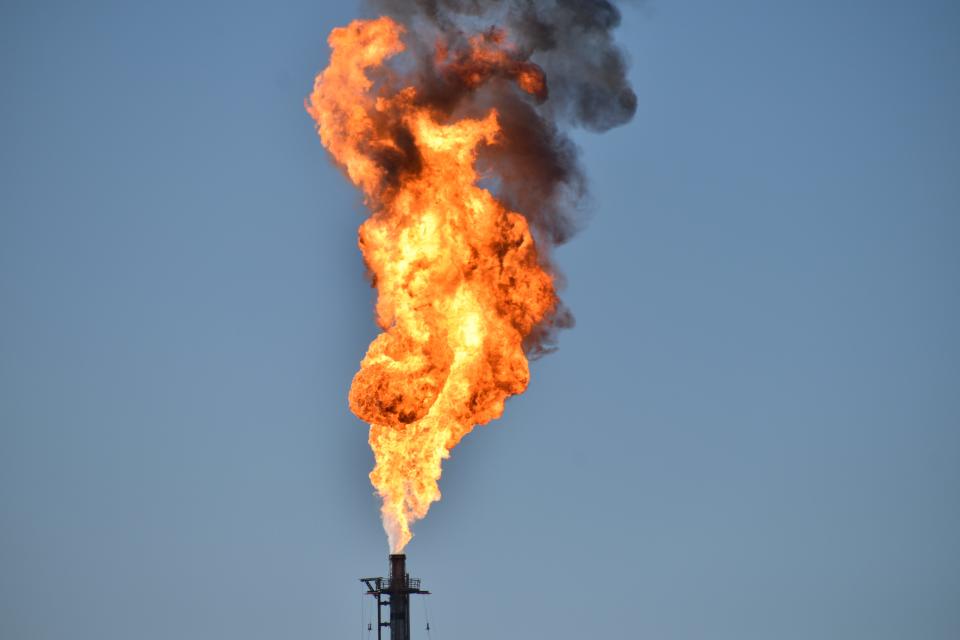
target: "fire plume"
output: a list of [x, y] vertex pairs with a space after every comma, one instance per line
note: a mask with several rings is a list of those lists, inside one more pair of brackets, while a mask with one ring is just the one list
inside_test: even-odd
[[[330, 32], [330, 65], [317, 76], [306, 105], [324, 146], [363, 194], [371, 215], [359, 228], [359, 245], [377, 293], [376, 320], [382, 332], [372, 341], [348, 393], [351, 410], [370, 425], [369, 442], [376, 460], [370, 479], [382, 499], [382, 516], [392, 552], [401, 552], [411, 538], [411, 523], [425, 516], [432, 503], [440, 499], [441, 463], [468, 432], [501, 416], [506, 398], [525, 391], [530, 378], [526, 353], [549, 333], [549, 323], [566, 315], [556, 295], [555, 278], [538, 237], [563, 234], [543, 230], [544, 212], [517, 213], [491, 183], [516, 193], [513, 173], [531, 182], [520, 200], [534, 198], [544, 207], [553, 200], [554, 183], [573, 182], [559, 160], [567, 159], [565, 141], [534, 109], [548, 99], [546, 73], [498, 27], [473, 35], [442, 33], [434, 42], [432, 56], [409, 50], [423, 74], [388, 61], [407, 50], [407, 29], [389, 16], [358, 21]], [[510, 144], [498, 173], [478, 170], [478, 156], [496, 153]], [[509, 139], [509, 128], [537, 132], [529, 141]], [[531, 169], [515, 160], [516, 148], [533, 160]], [[548, 187], [536, 187], [539, 174], [548, 175]], [[487, 87], [488, 99], [462, 98], [477, 95]], [[536, 125], [523, 125], [524, 116]]]
[[[488, 190], [481, 188], [475, 164], [479, 145], [495, 145], [500, 134], [497, 111], [492, 108], [484, 118], [452, 120], [426, 106], [418, 106], [414, 89], [407, 87], [391, 95], [373, 95], [368, 69], [380, 67], [387, 58], [402, 51], [402, 27], [387, 17], [334, 30], [329, 39], [332, 50], [330, 66], [319, 75], [308, 104], [323, 142], [356, 185], [362, 189], [374, 214], [361, 226], [359, 244], [378, 291], [377, 322], [383, 331], [371, 344], [352, 383], [349, 398], [352, 411], [371, 425], [369, 439], [377, 464], [369, 477], [383, 499], [382, 514], [393, 551], [400, 551], [411, 538], [410, 523], [425, 516], [432, 502], [440, 498], [441, 461], [474, 426], [500, 417], [507, 397], [524, 392], [530, 378], [523, 340], [557, 304], [551, 275], [542, 267], [526, 218], [502, 206]], [[497, 70], [518, 78], [534, 76], [531, 67], [504, 68], [509, 58], [484, 47], [476, 58], [458, 57], [449, 69], [476, 84]], [[418, 171], [391, 185], [376, 158], [401, 151], [394, 134], [398, 126], [408, 132], [419, 163]], [[534, 80], [518, 80], [526, 88]]]

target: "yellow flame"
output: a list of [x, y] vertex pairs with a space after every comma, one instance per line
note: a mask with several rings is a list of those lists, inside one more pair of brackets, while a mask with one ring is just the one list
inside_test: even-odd
[[[440, 499], [441, 462], [472, 428], [501, 416], [506, 397], [523, 392], [530, 378], [522, 341], [557, 304], [552, 277], [542, 268], [525, 218], [501, 205], [489, 191], [479, 187], [475, 163], [479, 146], [495, 144], [501, 133], [495, 109], [482, 118], [451, 120], [428, 105], [419, 104], [415, 88], [375, 89], [369, 73], [381, 69], [385, 60], [403, 50], [402, 27], [387, 17], [369, 21], [357, 21], [330, 33], [332, 53], [329, 66], [318, 76], [307, 106], [317, 125], [321, 141], [364, 194], [373, 214], [360, 227], [359, 244], [378, 291], [376, 316], [382, 331], [370, 345], [350, 388], [351, 411], [370, 424], [369, 441], [377, 462], [369, 477], [383, 500], [382, 515], [392, 552], [400, 552], [411, 538], [410, 523], [425, 516], [431, 504]], [[470, 81], [501, 71], [516, 79], [522, 89], [534, 94], [546, 91], [541, 72], [533, 65], [521, 65], [498, 53], [499, 40], [484, 40], [471, 57], [450, 62], [451, 73], [464, 73]], [[401, 174], [396, 185], [377, 158], [403, 152], [395, 137], [400, 129], [411, 135], [418, 157], [418, 168]]]

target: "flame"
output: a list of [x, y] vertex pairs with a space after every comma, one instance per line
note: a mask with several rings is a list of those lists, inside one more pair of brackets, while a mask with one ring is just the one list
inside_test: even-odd
[[[316, 121], [320, 140], [363, 194], [372, 214], [359, 229], [359, 245], [378, 292], [375, 317], [382, 331], [370, 345], [350, 388], [349, 401], [353, 413], [370, 424], [369, 442], [377, 462], [369, 477], [383, 501], [382, 516], [392, 552], [400, 552], [411, 539], [411, 523], [424, 517], [440, 495], [441, 462], [472, 428], [500, 417], [507, 397], [524, 392], [530, 378], [523, 340], [558, 305], [553, 279], [543, 266], [525, 217], [503, 206], [490, 191], [478, 186], [477, 153], [485, 145], [497, 145], [501, 135], [497, 111], [491, 108], [484, 117], [455, 119], [424, 101], [414, 86], [399, 86], [385, 61], [403, 51], [403, 27], [387, 16], [334, 29], [328, 39], [332, 50], [329, 66], [318, 75], [306, 109]], [[434, 63], [446, 75], [474, 88], [495, 77], [511, 81], [539, 100], [546, 96], [546, 81], [539, 66], [520, 60], [502, 32], [493, 30], [470, 39], [468, 48], [454, 51], [438, 44]]]

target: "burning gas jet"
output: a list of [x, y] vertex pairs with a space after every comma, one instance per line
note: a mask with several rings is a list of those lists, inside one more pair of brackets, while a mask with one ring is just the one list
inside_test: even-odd
[[383, 500], [382, 516], [392, 552], [400, 553], [412, 537], [410, 527], [440, 496], [441, 462], [472, 428], [500, 417], [507, 397], [524, 392], [529, 380], [528, 358], [552, 350], [556, 329], [572, 325], [572, 318], [557, 297], [559, 274], [549, 261], [550, 248], [569, 239], [576, 227], [576, 206], [586, 189], [574, 146], [559, 127], [565, 123], [602, 131], [630, 120], [637, 100], [626, 79], [624, 58], [610, 37], [620, 14], [607, 0], [424, 0], [375, 3], [384, 15], [332, 30], [330, 65], [318, 75], [306, 105], [324, 146], [363, 194], [371, 215], [359, 229], [359, 245], [377, 293], [376, 317], [382, 333], [372, 342], [351, 385], [349, 400], [352, 411], [370, 425], [369, 440], [377, 462], [369, 477]]

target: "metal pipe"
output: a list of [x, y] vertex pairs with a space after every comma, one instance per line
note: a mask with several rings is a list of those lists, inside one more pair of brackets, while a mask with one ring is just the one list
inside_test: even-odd
[[405, 564], [405, 554], [390, 554], [390, 561], [390, 620], [391, 640], [410, 640], [409, 596], [410, 592]]

